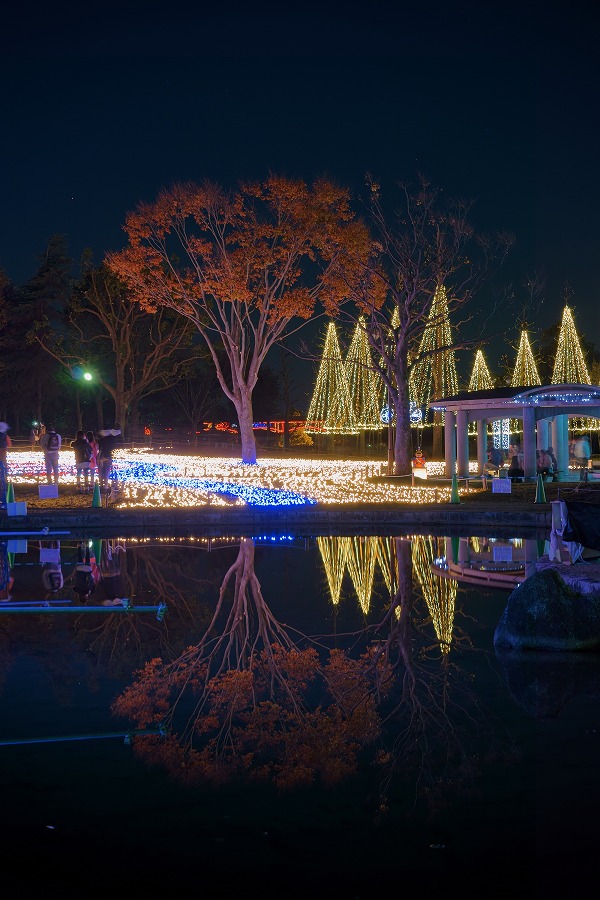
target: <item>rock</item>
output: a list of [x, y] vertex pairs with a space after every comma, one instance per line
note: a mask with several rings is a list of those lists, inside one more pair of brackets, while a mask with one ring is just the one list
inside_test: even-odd
[[547, 569], [536, 573], [514, 589], [509, 598], [505, 609], [494, 634], [494, 644], [499, 647], [508, 647], [519, 650], [564, 651], [581, 651], [600, 650], [600, 600], [593, 595], [584, 595], [568, 586], [555, 569]]

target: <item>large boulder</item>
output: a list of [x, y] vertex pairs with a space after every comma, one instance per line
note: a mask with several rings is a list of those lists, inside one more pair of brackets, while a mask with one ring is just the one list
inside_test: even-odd
[[494, 644], [499, 647], [507, 647], [519, 650], [558, 651], [581, 651], [600, 650], [600, 602], [595, 595], [584, 595], [569, 587], [555, 569], [545, 569], [536, 573], [515, 588], [510, 595], [505, 609], [494, 633]]

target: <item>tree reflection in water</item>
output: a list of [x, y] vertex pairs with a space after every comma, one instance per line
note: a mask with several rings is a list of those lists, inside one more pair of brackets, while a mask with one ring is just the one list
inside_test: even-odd
[[[362, 771], [380, 770], [380, 810], [384, 813], [392, 780], [417, 775], [415, 791], [437, 808], [448, 790], [468, 790], [477, 771], [478, 754], [473, 747], [481, 740], [486, 720], [470, 688], [470, 678], [459, 666], [459, 659], [472, 645], [455, 626], [456, 583], [431, 574], [431, 563], [439, 551], [436, 539], [417, 537], [409, 541], [399, 538], [320, 538], [320, 547], [330, 588], [338, 603], [346, 565], [364, 613], [371, 602], [364, 588], [372, 590], [374, 563], [377, 559], [390, 595], [378, 622], [346, 635], [310, 637], [277, 621], [265, 601], [255, 572], [254, 541], [241, 538], [238, 556], [225, 575], [210, 624], [198, 642], [170, 662], [158, 657], [147, 663], [113, 705], [114, 714], [128, 717], [139, 728], [165, 726], [168, 733], [164, 738], [146, 737], [136, 742], [136, 750], [150, 763], [165, 765], [174, 776], [186, 782], [220, 784], [235, 779], [271, 781], [285, 790], [319, 782], [332, 786]], [[342, 569], [327, 571], [329, 563]]]

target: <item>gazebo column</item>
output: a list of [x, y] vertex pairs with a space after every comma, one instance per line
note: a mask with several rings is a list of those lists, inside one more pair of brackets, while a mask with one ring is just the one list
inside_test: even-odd
[[478, 472], [483, 473], [483, 468], [487, 460], [487, 419], [477, 420], [477, 454]]
[[535, 416], [535, 408], [528, 406], [523, 406], [523, 441], [524, 463], [523, 465], [525, 478], [535, 479], [537, 474], [536, 453]]
[[468, 476], [469, 472], [468, 443], [468, 414], [466, 410], [458, 409], [456, 415], [456, 433], [457, 455], [457, 472], [458, 476], [463, 477]]
[[558, 415], [553, 419], [551, 429], [552, 438], [551, 445], [553, 446], [558, 465], [559, 475], [559, 480], [568, 480], [569, 447], [568, 449], [568, 415]]
[[537, 436], [536, 441], [537, 449], [547, 449], [549, 445], [548, 432], [548, 419], [540, 419], [537, 423]]
[[447, 477], [452, 477], [456, 472], [456, 416], [454, 411], [445, 410], [444, 436], [445, 450], [445, 472]]

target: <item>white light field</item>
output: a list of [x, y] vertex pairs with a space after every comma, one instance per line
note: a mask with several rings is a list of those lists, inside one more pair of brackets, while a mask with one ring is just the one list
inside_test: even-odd
[[[451, 486], [432, 486], [421, 480], [415, 485], [371, 481], [370, 477], [381, 473], [381, 464], [347, 459], [333, 460], [317, 460], [305, 458], [263, 458], [255, 465], [242, 464], [239, 460], [227, 458], [151, 453], [142, 451], [121, 451], [116, 454], [113, 466], [119, 491], [111, 504], [122, 508], [145, 507], [149, 508], [247, 505], [258, 506], [294, 506], [312, 504], [396, 503], [413, 504], [450, 501]], [[9, 478], [15, 485], [47, 482], [42, 453], [16, 451], [9, 454]], [[59, 483], [73, 486], [77, 483], [73, 451], [61, 451]], [[427, 470], [429, 475], [443, 475], [443, 462], [427, 462]], [[461, 494], [467, 490], [461, 486]]]

